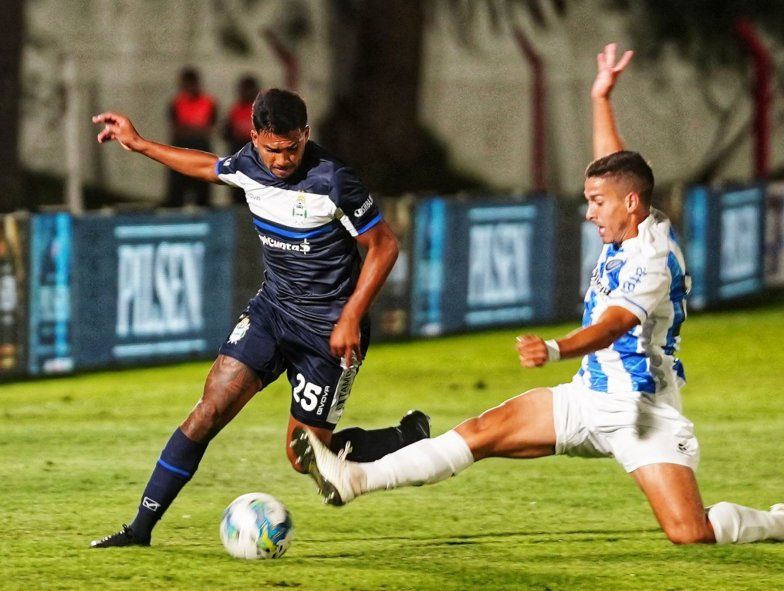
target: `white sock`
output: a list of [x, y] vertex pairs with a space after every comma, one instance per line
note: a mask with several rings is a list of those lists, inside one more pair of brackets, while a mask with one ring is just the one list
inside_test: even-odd
[[765, 540], [771, 540], [784, 541], [784, 512], [762, 511], [727, 502], [721, 502], [708, 509], [708, 517], [713, 527], [717, 544], [740, 543], [747, 543]]
[[421, 440], [388, 455], [374, 462], [354, 464], [364, 472], [365, 482], [360, 484], [361, 492], [369, 492], [382, 489], [389, 489], [405, 486], [414, 486], [439, 482], [459, 473], [474, 462], [472, 453], [464, 439], [455, 431], [451, 430], [435, 438]]

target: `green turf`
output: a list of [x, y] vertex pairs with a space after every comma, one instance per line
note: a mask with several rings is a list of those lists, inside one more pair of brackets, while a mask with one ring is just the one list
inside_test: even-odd
[[[151, 549], [88, 550], [89, 539], [107, 534], [132, 517], [139, 495], [166, 438], [196, 400], [209, 364], [197, 363], [0, 385], [0, 589], [240, 589], [286, 587], [318, 590], [395, 589], [552, 589], [784, 589], [784, 544], [761, 544], [738, 547], [674, 547], [665, 540], [635, 485], [612, 460], [553, 458], [531, 461], [492, 460], [480, 463], [458, 477], [440, 485], [367, 496], [340, 510], [322, 505], [310, 481], [290, 470], [283, 450], [288, 404], [287, 384], [279, 382], [257, 397], [213, 443], [198, 473], [157, 528]], [[706, 503], [729, 500], [760, 507], [784, 500], [780, 447], [784, 431], [781, 384], [784, 373], [784, 304], [763, 309], [692, 317], [685, 326], [683, 357], [691, 385], [684, 391], [686, 413], [696, 424], [702, 447], [701, 482]], [[412, 406], [430, 412], [436, 433], [527, 388], [567, 381], [578, 363], [566, 362], [539, 370], [518, 370], [513, 347], [513, 330], [422, 342], [374, 347], [357, 381], [343, 425], [387, 426]], [[269, 492], [284, 501], [292, 512], [297, 534], [289, 553], [279, 561], [247, 562], [231, 559], [220, 545], [218, 525], [223, 508], [237, 495], [252, 491]], [[561, 335], [568, 327], [546, 327], [543, 336]]]

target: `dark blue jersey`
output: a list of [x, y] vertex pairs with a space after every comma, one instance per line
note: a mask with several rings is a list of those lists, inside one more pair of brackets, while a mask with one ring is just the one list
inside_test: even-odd
[[354, 238], [378, 224], [382, 217], [376, 204], [354, 172], [313, 142], [308, 142], [301, 165], [291, 177], [284, 179], [276, 177], [262, 163], [252, 143], [247, 144], [233, 156], [220, 159], [216, 166], [217, 175], [224, 183], [243, 189], [262, 245], [265, 274], [264, 282], [257, 296], [267, 300], [316, 333], [329, 335], [346, 302], [355, 289], [362, 262]]

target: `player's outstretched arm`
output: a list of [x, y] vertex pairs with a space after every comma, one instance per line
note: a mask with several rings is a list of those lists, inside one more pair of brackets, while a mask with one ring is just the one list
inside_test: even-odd
[[640, 323], [639, 318], [629, 311], [619, 306], [609, 306], [596, 323], [577, 330], [565, 337], [556, 341], [546, 341], [535, 335], [525, 335], [517, 338], [517, 347], [520, 363], [524, 367], [539, 367], [551, 361], [582, 356], [608, 347], [624, 334]]
[[387, 224], [383, 220], [371, 229], [357, 237], [357, 242], [367, 250], [362, 269], [355, 290], [344, 307], [341, 316], [332, 333], [330, 340], [330, 347], [333, 354], [346, 360], [346, 366], [350, 365], [354, 354], [359, 361], [361, 358], [359, 328], [361, 319], [368, 311], [373, 301], [379, 292], [396, 261], [399, 250], [397, 239]]
[[217, 155], [201, 151], [175, 147], [150, 141], [142, 137], [137, 131], [128, 117], [118, 113], [106, 112], [92, 117], [93, 123], [104, 124], [104, 129], [97, 135], [97, 141], [101, 143], [116, 141], [126, 150], [142, 154], [169, 167], [179, 173], [209, 182], [220, 182], [215, 170], [218, 159]]
[[610, 97], [618, 77], [633, 57], [633, 51], [626, 51], [616, 64], [617, 44], [613, 43], [607, 45], [597, 57], [597, 74], [591, 89], [591, 94], [593, 114], [593, 154], [594, 160], [624, 149], [624, 145], [617, 128]]

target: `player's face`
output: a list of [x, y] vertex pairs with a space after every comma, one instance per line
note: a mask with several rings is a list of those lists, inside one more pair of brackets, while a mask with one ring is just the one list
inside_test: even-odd
[[588, 206], [586, 213], [586, 219], [596, 225], [603, 243], [619, 243], [630, 236], [635, 229], [632, 214], [636, 202], [629, 191], [626, 183], [614, 177], [606, 176], [604, 177], [590, 177], [585, 180], [584, 193]]
[[306, 125], [305, 129], [292, 131], [285, 134], [279, 135], [266, 131], [251, 131], [251, 138], [265, 167], [276, 176], [283, 179], [288, 178], [297, 170], [301, 163], [309, 136], [310, 129]]

